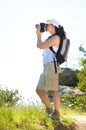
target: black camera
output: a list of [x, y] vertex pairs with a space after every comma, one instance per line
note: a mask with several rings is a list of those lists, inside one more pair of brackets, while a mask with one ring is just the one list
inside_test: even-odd
[[42, 32], [46, 31], [46, 24], [44, 23], [40, 23], [40, 24], [36, 24], [36, 29], [38, 25], [40, 25], [40, 32]]

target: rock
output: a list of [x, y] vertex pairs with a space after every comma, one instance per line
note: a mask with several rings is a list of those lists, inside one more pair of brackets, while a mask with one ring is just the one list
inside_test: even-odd
[[74, 94], [78, 96], [85, 94], [86, 93], [79, 90], [79, 89], [72, 86], [71, 87], [69, 86], [61, 86], [61, 84], [58, 88], [58, 90], [62, 95], [65, 94]]
[[63, 94], [71, 94], [72, 93], [70, 89], [68, 88], [63, 90]]
[[69, 68], [61, 68], [61, 70], [59, 74], [59, 84], [61, 85], [72, 86], [76, 86], [76, 79], [77, 81], [76, 76], [76, 72], [73, 70]]

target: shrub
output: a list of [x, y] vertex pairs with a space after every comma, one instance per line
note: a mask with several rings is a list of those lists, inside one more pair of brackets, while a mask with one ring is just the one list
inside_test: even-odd
[[7, 90], [9, 89], [3, 90], [1, 87], [0, 90], [0, 107], [3, 106], [7, 106], [8, 107], [16, 105], [17, 103], [20, 99], [20, 97], [18, 93], [18, 90]]
[[77, 95], [73, 94], [69, 95], [70, 94], [64, 94], [61, 98], [61, 104], [67, 107], [74, 109], [75, 108], [80, 108], [78, 109], [86, 111], [86, 94], [82, 95]]
[[77, 74], [77, 80], [78, 78], [77, 86], [81, 91], [86, 92], [86, 59], [81, 59], [81, 60], [80, 64], [82, 68]]

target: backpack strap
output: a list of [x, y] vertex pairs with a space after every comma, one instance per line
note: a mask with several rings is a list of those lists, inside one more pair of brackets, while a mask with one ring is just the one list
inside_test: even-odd
[[[59, 52], [60, 52], [61, 48], [60, 44], [61, 46], [61, 41], [57, 52], [54, 51], [52, 46], [48, 48], [55, 54], [55, 58], [56, 56]], [[54, 57], [54, 63], [55, 73], [57, 73], [57, 66], [59, 67], [58, 59], [56, 57], [57, 61], [57, 65], [56, 62]], [[55, 33], [54, 35], [50, 36], [47, 40], [52, 37], [56, 35]]]
[[48, 48], [56, 55], [56, 52], [54, 51], [52, 46]]
[[[58, 48], [57, 52], [54, 51], [52, 46], [48, 48], [55, 54], [55, 56], [59, 54], [61, 50], [62, 46], [62, 39], [61, 41]], [[56, 57], [57, 61], [57, 66], [59, 64], [58, 61], [58, 59]]]
[[[59, 66], [57, 62], [57, 65], [54, 57], [54, 63], [55, 73], [57, 73], [57, 66]], [[48, 48], [55, 54], [55, 58], [56, 56], [56, 52], [54, 51], [52, 46]]]

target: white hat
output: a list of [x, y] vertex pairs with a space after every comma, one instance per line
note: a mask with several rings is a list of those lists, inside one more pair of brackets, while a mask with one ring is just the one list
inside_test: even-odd
[[46, 24], [51, 24], [57, 27], [58, 28], [60, 24], [59, 23], [59, 22], [53, 19], [45, 21], [48, 23]]

